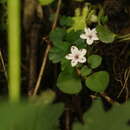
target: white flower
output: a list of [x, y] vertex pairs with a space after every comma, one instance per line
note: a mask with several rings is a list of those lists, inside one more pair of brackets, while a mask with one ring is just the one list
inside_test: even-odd
[[85, 33], [80, 35], [81, 40], [82, 39], [86, 39], [86, 41], [88, 45], [92, 45], [92, 44], [95, 40], [99, 40], [98, 35], [97, 37], [97, 32], [95, 28], [91, 30], [90, 28], [86, 28], [84, 29]]
[[85, 63], [86, 62], [86, 58], [84, 57], [87, 51], [86, 49], [79, 49], [75, 46], [72, 46], [71, 49], [71, 53], [67, 54], [65, 57], [66, 59], [71, 60], [71, 64], [73, 68], [75, 66], [79, 63]]

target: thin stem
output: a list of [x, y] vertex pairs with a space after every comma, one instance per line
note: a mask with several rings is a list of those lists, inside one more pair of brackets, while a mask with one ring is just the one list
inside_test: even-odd
[[130, 34], [125, 34], [127, 35], [119, 36], [117, 37], [120, 39], [130, 37]]
[[129, 41], [130, 39], [130, 38], [126, 38], [124, 39], [118, 40], [118, 42]]
[[[44, 57], [40, 71], [38, 77], [35, 88], [34, 89], [33, 96], [35, 96], [36, 95], [38, 90], [40, 86], [41, 81], [45, 68], [47, 61], [48, 54], [51, 47], [51, 46], [52, 45], [48, 44], [46, 49], [45, 52], [44, 56], [42, 57]], [[61, 0], [58, 0], [56, 13], [54, 21], [52, 26], [52, 30], [54, 30], [55, 29], [57, 24], [58, 18], [60, 11], [61, 4]]]
[[8, 79], [8, 77], [5, 65], [4, 61], [1, 50], [0, 51], [0, 58], [3, 68], [6, 79]]
[[11, 102], [18, 102], [20, 98], [20, 0], [8, 0], [8, 57], [9, 59], [8, 63], [9, 79], [8, 85], [9, 89], [9, 98]]
[[47, 46], [47, 48], [45, 52], [44, 57], [40, 71], [36, 85], [34, 90], [33, 95], [34, 97], [36, 95], [39, 88], [40, 84], [43, 74], [45, 67], [47, 59], [48, 53], [50, 49], [50, 46]]

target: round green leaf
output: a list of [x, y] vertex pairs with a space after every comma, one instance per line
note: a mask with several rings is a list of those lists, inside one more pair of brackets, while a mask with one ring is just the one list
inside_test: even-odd
[[93, 91], [98, 92], [102, 92], [107, 88], [109, 81], [109, 76], [108, 72], [104, 71], [98, 71], [100, 72], [96, 72], [87, 78], [85, 82], [88, 88]]
[[81, 75], [84, 76], [88, 76], [90, 73], [91, 75], [92, 69], [86, 66], [83, 66], [80, 71]]
[[55, 0], [38, 0], [41, 5], [46, 5], [50, 4]]
[[78, 77], [73, 73], [70, 74], [70, 73], [61, 72], [58, 78], [57, 83], [57, 87], [63, 92], [69, 94], [76, 94], [80, 92], [82, 88], [81, 84], [81, 80], [78, 78], [80, 77]]
[[98, 55], [92, 55], [88, 57], [88, 63], [91, 67], [92, 69], [96, 68], [100, 66], [102, 61], [102, 57]]
[[106, 26], [99, 25], [96, 27], [96, 31], [98, 32], [99, 41], [100, 40], [104, 43], [112, 43], [114, 40], [116, 35], [107, 28]]

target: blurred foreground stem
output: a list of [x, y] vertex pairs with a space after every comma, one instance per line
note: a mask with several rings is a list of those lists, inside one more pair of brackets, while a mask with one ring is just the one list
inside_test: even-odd
[[8, 0], [8, 60], [9, 60], [8, 64], [9, 80], [8, 84], [9, 90], [9, 98], [11, 102], [18, 102], [20, 98], [20, 0]]

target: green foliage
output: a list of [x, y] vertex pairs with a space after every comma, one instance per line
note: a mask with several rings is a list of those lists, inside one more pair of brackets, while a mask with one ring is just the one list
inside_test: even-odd
[[84, 117], [83, 115], [84, 123], [85, 124], [82, 124], [79, 122], [74, 123], [73, 128], [73, 130], [129, 130], [130, 128], [130, 126], [128, 126], [128, 121], [130, 118], [130, 114], [129, 110], [130, 106], [130, 102], [126, 103], [128, 104], [118, 105], [114, 105], [112, 109], [110, 111], [106, 112], [104, 111], [102, 105], [101, 107], [101, 102], [102, 101], [98, 100], [95, 102], [94, 103], [92, 107], [89, 111], [85, 112]]
[[92, 69], [87, 66], [83, 66], [80, 71], [80, 72], [83, 77], [87, 76], [92, 73]]
[[66, 69], [68, 73], [68, 71], [71, 72], [73, 71], [72, 67], [70, 67], [71, 65], [70, 66], [70, 61], [65, 59], [66, 58], [62, 59], [61, 64], [61, 69], [62, 71], [66, 71]]
[[72, 16], [73, 24], [68, 30], [69, 31], [75, 30], [73, 31], [83, 30], [86, 26], [86, 18], [88, 14], [88, 7], [87, 6], [83, 8], [82, 11], [78, 8], [75, 10], [75, 15], [73, 18]]
[[96, 27], [96, 31], [97, 29], [99, 39], [104, 43], [112, 43], [115, 39], [116, 35], [107, 28], [106, 26], [99, 25]]
[[47, 5], [51, 4], [54, 0], [38, 0], [40, 4], [44, 6]]
[[88, 77], [87, 78], [85, 82], [87, 87], [91, 90], [97, 92], [102, 92], [107, 88], [109, 81], [109, 74], [105, 71], [98, 71], [100, 72], [96, 72]]
[[77, 32], [73, 31], [69, 31], [71, 32], [67, 32], [65, 36], [65, 40], [70, 43], [72, 44], [70, 45], [74, 45], [78, 47], [79, 48], [86, 48], [86, 44], [85, 44], [83, 39], [80, 38], [80, 33], [81, 35], [82, 31], [75, 31]]
[[[63, 59], [64, 59], [65, 56], [68, 51], [69, 48], [68, 43], [64, 42], [60, 42], [62, 43], [59, 43], [59, 45], [55, 45], [50, 51], [49, 54], [49, 58], [53, 63], [57, 63], [61, 61]], [[57, 41], [57, 43], [58, 43], [58, 42]]]
[[69, 94], [76, 94], [80, 92], [82, 88], [81, 84], [81, 80], [80, 79], [75, 73], [76, 72], [69, 72], [69, 73], [65, 71], [61, 72], [58, 78], [57, 83], [57, 87], [63, 92]]
[[23, 103], [19, 104], [1, 103], [0, 112], [1, 117], [0, 120], [0, 129], [3, 130], [44, 130], [58, 130], [59, 126], [59, 118], [63, 112], [63, 104], [47, 104], [49, 105], [39, 104]]
[[52, 42], [53, 45], [58, 45], [59, 43], [59, 42], [63, 41], [64, 35], [65, 37], [66, 31], [64, 29], [60, 28], [56, 28], [55, 30], [50, 33], [49, 37]]
[[54, 44], [53, 49], [52, 47], [49, 53], [49, 59], [52, 60], [53, 63], [57, 63], [61, 61], [63, 59], [64, 59], [65, 56], [68, 51], [70, 44], [67, 42], [63, 41], [64, 37], [66, 33], [64, 29], [60, 28], [56, 28], [55, 30], [50, 33], [49, 37], [52, 42], [53, 46]]
[[[85, 45], [85, 40], [81, 39], [80, 36], [82, 33], [85, 27], [86, 27], [92, 23], [95, 22], [95, 23], [99, 20], [101, 20], [101, 17], [104, 16], [103, 11], [104, 10], [100, 11], [99, 10], [100, 14], [97, 18], [96, 8], [90, 4], [86, 3], [83, 9], [77, 8], [75, 11], [75, 15], [71, 17], [69, 16], [62, 16], [59, 23], [62, 28], [57, 28], [53, 31], [50, 33], [49, 37], [52, 42], [53, 46], [49, 53], [49, 59], [54, 63], [61, 63], [61, 71], [62, 71], [59, 76], [57, 82], [57, 87], [63, 92], [69, 94], [76, 94], [80, 92], [82, 88], [81, 82], [81, 77], [85, 78], [86, 80], [86, 86], [92, 90], [97, 92], [101, 92], [105, 90], [108, 84], [109, 80], [109, 75], [108, 73], [103, 71], [97, 72], [91, 75], [93, 71], [92, 69], [94, 69], [100, 66], [102, 61], [102, 57], [98, 55], [90, 55], [87, 59], [88, 66], [82, 66], [81, 63], [78, 67], [79, 72], [82, 76], [80, 77], [78, 73], [73, 73], [74, 70], [72, 68], [70, 63], [71, 62], [64, 58], [68, 54], [69, 54], [71, 46], [75, 46], [80, 49], [86, 49], [89, 53], [89, 48], [86, 43]], [[111, 32], [103, 26], [99, 25], [98, 27], [97, 25], [98, 34], [101, 41], [106, 42], [110, 42], [112, 37], [112, 33], [115, 37], [115, 35]]]
[[56, 93], [55, 92], [49, 89], [49, 90], [44, 91], [40, 96], [38, 96], [34, 97], [32, 101], [34, 101], [38, 104], [49, 104], [53, 103], [54, 99], [55, 101]]
[[89, 65], [90, 65], [92, 69], [94, 69], [100, 66], [102, 61], [102, 57], [98, 55], [92, 55], [90, 56], [89, 56], [87, 61]]
[[73, 23], [72, 17], [66, 16], [61, 16], [60, 21], [60, 25], [66, 27], [70, 27]]

